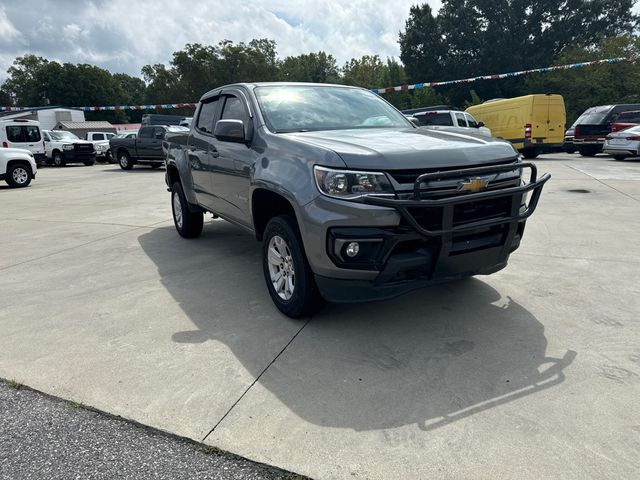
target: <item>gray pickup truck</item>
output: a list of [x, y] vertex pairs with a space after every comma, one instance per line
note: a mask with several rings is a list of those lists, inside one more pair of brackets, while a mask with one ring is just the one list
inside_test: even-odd
[[158, 168], [164, 164], [164, 156], [162, 148], [162, 142], [168, 132], [184, 132], [189, 130], [187, 128], [179, 126], [172, 126], [152, 125], [150, 126], [142, 126], [135, 137], [123, 136], [115, 136], [110, 139], [108, 150], [111, 156], [115, 155], [115, 157], [123, 170], [131, 170], [135, 164], [143, 164], [151, 166], [153, 168]]
[[323, 301], [354, 302], [389, 298], [437, 282], [496, 272], [506, 266], [509, 254], [519, 247], [527, 218], [534, 212], [548, 174], [538, 177], [535, 165], [523, 162], [510, 143], [500, 140], [416, 128], [406, 117], [380, 97], [364, 89], [333, 85], [282, 83], [233, 84], [210, 91], [201, 98], [190, 131], [168, 134], [163, 145], [166, 156], [166, 183], [170, 190], [174, 224], [181, 237], [196, 238], [203, 230], [203, 214], [208, 211], [249, 231], [262, 243], [263, 270], [270, 297], [283, 313], [293, 318], [311, 314]]

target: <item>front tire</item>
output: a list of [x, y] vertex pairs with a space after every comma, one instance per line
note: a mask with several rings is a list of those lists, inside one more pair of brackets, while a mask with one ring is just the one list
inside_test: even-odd
[[126, 170], [131, 170], [133, 167], [133, 162], [126, 151], [123, 151], [118, 153], [118, 162], [121, 169]]
[[522, 152], [524, 158], [527, 159], [534, 159], [538, 157], [539, 153], [539, 151], [535, 149], [527, 149]]
[[6, 182], [10, 187], [19, 188], [27, 187], [31, 181], [31, 169], [21, 163], [17, 164], [10, 165], [7, 171]]
[[83, 162], [85, 166], [91, 166], [95, 165], [95, 160], [91, 160], [93, 161], [87, 161]]
[[53, 160], [53, 164], [57, 167], [62, 167], [66, 166], [66, 162], [64, 159], [62, 152], [58, 151], [54, 151], [52, 156]]
[[296, 221], [294, 215], [283, 215], [272, 218], [267, 225], [263, 237], [262, 248], [263, 270], [268, 290], [273, 302], [282, 313], [291, 318], [298, 318], [314, 314], [322, 304], [322, 300], [315, 284], [312, 272], [306, 257]]
[[177, 231], [183, 238], [195, 238], [199, 236], [203, 229], [203, 218], [204, 216], [202, 212], [192, 212], [189, 210], [188, 203], [180, 183], [176, 181], [172, 186], [171, 193], [171, 201], [174, 224]]
[[613, 155], [614, 160], [618, 161], [622, 161], [625, 160], [626, 156], [622, 155]]

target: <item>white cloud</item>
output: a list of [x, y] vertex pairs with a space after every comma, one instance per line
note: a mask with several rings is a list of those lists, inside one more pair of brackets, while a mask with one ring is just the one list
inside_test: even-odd
[[[66, 0], [30, 0], [28, 9], [21, 6], [22, 2], [10, 2], [0, 9], [0, 37], [5, 38], [0, 61], [0, 79], [13, 58], [30, 52], [57, 61], [95, 63], [112, 71], [139, 75], [143, 64], [168, 63], [173, 52], [181, 49], [187, 43], [215, 44], [224, 39], [247, 42], [254, 38], [269, 38], [276, 41], [279, 57], [322, 50], [335, 56], [340, 65], [352, 58], [367, 54], [377, 54], [382, 57], [399, 56], [398, 33], [403, 28], [411, 5], [425, 0], [398, 0], [394, 2], [373, 2], [369, 0], [256, 0], [245, 4], [220, 0], [204, 1], [143, 0], [78, 1]], [[439, 6], [439, 0], [429, 0], [432, 6]]]

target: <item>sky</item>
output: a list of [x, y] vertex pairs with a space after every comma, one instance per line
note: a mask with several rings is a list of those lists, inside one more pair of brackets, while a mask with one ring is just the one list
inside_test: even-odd
[[341, 66], [350, 59], [377, 53], [384, 60], [388, 57], [399, 57], [398, 32], [403, 29], [412, 4], [427, 3], [437, 10], [441, 2], [437, 0], [396, 0], [392, 2], [377, 0], [253, 0], [248, 2], [211, 0], [108, 0], [0, 0], [0, 82], [6, 78], [6, 71], [16, 57], [30, 53], [61, 62], [90, 63], [107, 69], [114, 73], [122, 72], [138, 76], [143, 65], [169, 62], [174, 51], [182, 49], [186, 43], [215, 44], [224, 39], [247, 42], [254, 38], [267, 38], [276, 40], [279, 58], [322, 50], [333, 55]]

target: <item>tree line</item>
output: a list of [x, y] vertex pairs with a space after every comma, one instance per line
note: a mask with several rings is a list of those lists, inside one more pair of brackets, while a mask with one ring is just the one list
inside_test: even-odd
[[[47, 104], [70, 106], [192, 102], [212, 88], [234, 82], [271, 81], [292, 81], [338, 83], [374, 88], [412, 83], [448, 80], [618, 56], [640, 56], [640, 41], [637, 35], [638, 17], [631, 11], [636, 0], [444, 0], [437, 14], [426, 4], [412, 6], [404, 28], [399, 34], [400, 60], [370, 55], [352, 59], [340, 67], [332, 54], [322, 51], [278, 58], [276, 42], [269, 39], [254, 39], [247, 43], [224, 40], [215, 45], [189, 44], [173, 54], [170, 63], [143, 66], [140, 77], [108, 71], [94, 65], [61, 63], [30, 54], [17, 58], [7, 72], [7, 79], [0, 89], [0, 102], [5, 105], [38, 106]], [[582, 69], [479, 82], [469, 84], [386, 94], [385, 98], [400, 109], [439, 104], [461, 107], [492, 98], [506, 98], [531, 93], [561, 93], [566, 99], [569, 123], [588, 106], [607, 103], [640, 102], [640, 66], [637, 61], [621, 64], [606, 64]], [[138, 120], [142, 112], [89, 112], [87, 118], [121, 122]]]

